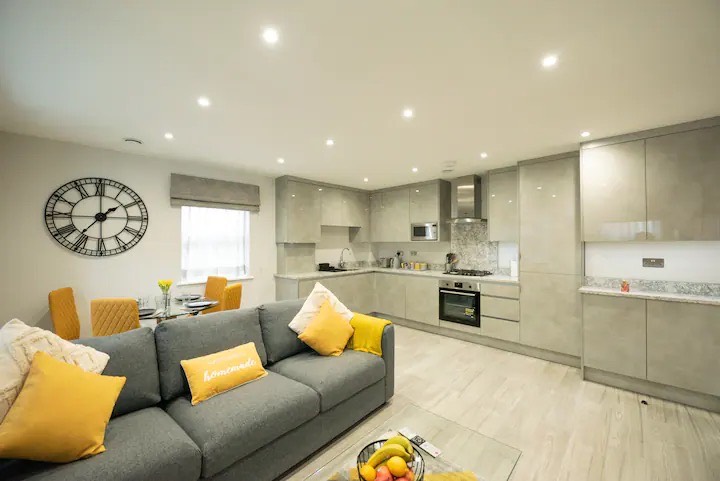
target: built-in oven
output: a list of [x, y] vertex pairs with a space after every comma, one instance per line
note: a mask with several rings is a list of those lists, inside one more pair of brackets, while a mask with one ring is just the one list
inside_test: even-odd
[[448, 280], [441, 280], [439, 283], [439, 319], [445, 321], [453, 322], [478, 327], [480, 327], [480, 282], [472, 282]]
[[412, 223], [411, 226], [411, 241], [438, 241], [438, 223]]

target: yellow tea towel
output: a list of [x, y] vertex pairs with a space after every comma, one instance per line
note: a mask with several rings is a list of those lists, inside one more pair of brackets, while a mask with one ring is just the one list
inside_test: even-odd
[[381, 344], [383, 331], [385, 326], [391, 324], [390, 321], [383, 319], [358, 313], [355, 313], [350, 323], [354, 330], [354, 334], [348, 343], [348, 347], [358, 351], [374, 354], [378, 356], [382, 356], [382, 349]]
[[427, 481], [476, 481], [478, 479], [474, 473], [467, 471], [463, 472], [434, 473], [426, 473], [423, 480]]

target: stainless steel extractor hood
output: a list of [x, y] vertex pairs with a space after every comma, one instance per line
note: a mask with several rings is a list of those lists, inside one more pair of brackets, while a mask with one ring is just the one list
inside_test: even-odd
[[451, 223], [476, 223], [485, 221], [482, 217], [481, 209], [482, 205], [481, 184], [481, 178], [476, 175], [469, 175], [451, 180]]

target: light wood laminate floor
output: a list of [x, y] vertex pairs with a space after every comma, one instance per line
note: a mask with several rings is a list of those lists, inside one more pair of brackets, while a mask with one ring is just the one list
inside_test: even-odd
[[582, 380], [578, 369], [396, 325], [396, 393], [391, 403], [292, 472], [285, 479], [301, 480], [370, 429], [410, 402], [521, 450], [522, 454], [511, 481], [546, 481], [557, 480], [580, 481], [646, 481], [665, 480], [688, 481], [720, 481], [720, 415]]

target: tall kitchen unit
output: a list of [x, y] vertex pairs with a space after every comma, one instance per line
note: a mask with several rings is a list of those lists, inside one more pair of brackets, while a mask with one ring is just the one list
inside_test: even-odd
[[520, 162], [518, 172], [520, 277], [520, 342], [528, 346], [546, 351], [545, 358], [579, 366], [581, 350], [581, 298], [578, 290], [581, 286], [582, 266], [579, 193], [579, 152], [571, 152]]

